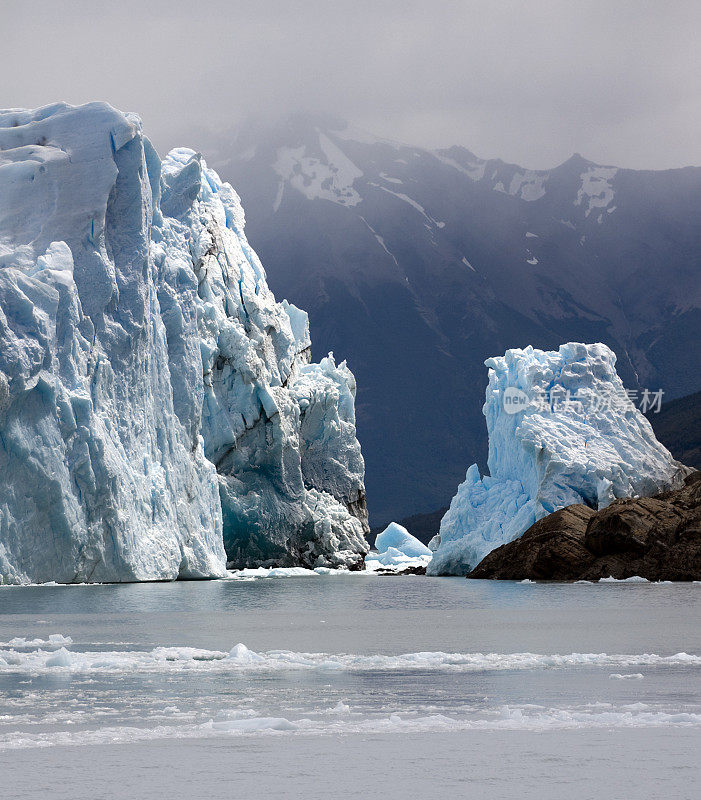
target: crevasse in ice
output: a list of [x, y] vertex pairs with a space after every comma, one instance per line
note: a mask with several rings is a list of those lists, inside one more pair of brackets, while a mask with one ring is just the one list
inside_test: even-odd
[[493, 549], [520, 536], [537, 520], [560, 508], [579, 502], [600, 509], [616, 498], [649, 495], [679, 485], [688, 471], [657, 441], [650, 424], [628, 395], [615, 369], [616, 355], [604, 344], [567, 343], [552, 353], [531, 348], [508, 350], [503, 357], [488, 358], [489, 378], [484, 409], [489, 437], [488, 476], [481, 477], [476, 463], [471, 466], [441, 523], [440, 531], [430, 544], [435, 554], [427, 570], [428, 574], [465, 574]]
[[332, 357], [311, 365], [307, 314], [287, 303], [277, 303], [267, 285], [264, 270], [244, 236], [244, 217], [238, 196], [192, 150], [176, 149], [161, 162], [134, 115], [125, 115], [101, 102], [74, 108], [61, 103], [32, 111], [0, 111], [0, 582], [149, 580], [223, 575], [227, 557], [237, 565], [360, 566], [367, 547], [362, 458], [354, 427], [355, 382], [345, 363], [337, 366]]

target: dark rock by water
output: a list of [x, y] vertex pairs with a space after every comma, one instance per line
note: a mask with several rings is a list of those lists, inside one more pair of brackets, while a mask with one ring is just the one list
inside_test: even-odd
[[556, 512], [538, 521], [518, 539], [496, 549], [482, 560], [467, 577], [512, 580], [596, 580], [608, 577], [620, 579], [637, 576], [653, 581], [666, 580], [680, 581], [701, 580], [701, 472], [695, 472], [686, 479], [684, 487], [647, 498], [617, 500], [608, 507], [597, 512], [583, 505], [574, 505]]
[[376, 570], [378, 575], [391, 575], [395, 576], [400, 575], [426, 575], [426, 566], [409, 566], [401, 570], [385, 569]]

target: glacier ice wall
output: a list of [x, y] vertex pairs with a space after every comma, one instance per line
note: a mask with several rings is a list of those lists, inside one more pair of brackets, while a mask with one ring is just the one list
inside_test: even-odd
[[471, 466], [441, 523], [440, 532], [430, 544], [435, 553], [427, 572], [431, 574], [465, 574], [493, 549], [520, 536], [537, 520], [560, 508], [580, 502], [601, 509], [617, 498], [652, 494], [680, 484], [688, 471], [656, 439], [649, 422], [632, 402], [615, 370], [616, 355], [604, 344], [567, 343], [556, 352], [546, 352], [531, 348], [508, 350], [504, 357], [488, 358], [489, 378], [484, 409], [489, 437], [488, 476], [481, 477], [477, 465]]
[[[192, 151], [180, 148], [161, 161], [133, 115], [124, 115], [102, 102], [74, 108], [61, 103], [33, 111], [0, 111], [0, 582], [145, 580], [224, 575], [225, 545], [236, 564], [275, 563], [354, 567], [367, 551], [362, 461], [353, 418], [354, 381], [344, 364], [309, 365], [309, 331], [305, 312], [274, 300], [259, 260], [246, 241], [240, 198]], [[313, 438], [320, 436], [327, 442], [328, 463]]]

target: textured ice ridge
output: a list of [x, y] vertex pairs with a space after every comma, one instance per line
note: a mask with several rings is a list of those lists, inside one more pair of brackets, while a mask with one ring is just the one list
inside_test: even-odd
[[489, 378], [484, 409], [489, 437], [488, 476], [481, 477], [477, 465], [471, 466], [441, 523], [440, 532], [430, 544], [435, 554], [426, 571], [430, 574], [465, 574], [492, 550], [524, 533], [535, 521], [560, 508], [579, 502], [600, 509], [617, 498], [648, 495], [680, 485], [688, 471], [656, 440], [650, 424], [629, 398], [615, 369], [616, 355], [604, 344], [567, 343], [556, 352], [544, 352], [531, 347], [508, 350], [504, 357], [488, 358]]
[[273, 297], [260, 262], [244, 237], [244, 216], [238, 196], [192, 150], [175, 149], [161, 162], [134, 115], [124, 114], [101, 102], [74, 108], [61, 103], [36, 110], [0, 110], [0, 583], [154, 580], [225, 575], [227, 557], [238, 566], [287, 565], [358, 567], [367, 549], [362, 457], [355, 433], [353, 375], [330, 357], [311, 365], [307, 313]]

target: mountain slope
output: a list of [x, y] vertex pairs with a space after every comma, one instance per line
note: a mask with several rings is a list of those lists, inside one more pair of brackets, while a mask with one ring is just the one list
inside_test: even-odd
[[308, 310], [316, 347], [343, 352], [358, 379], [358, 428], [366, 459], [368, 500], [374, 523], [446, 505], [470, 461], [486, 462], [486, 435], [481, 409], [484, 398], [484, 359], [512, 347], [555, 348], [565, 340], [604, 341], [617, 353], [619, 373], [629, 388], [664, 388], [667, 398], [691, 393], [701, 386], [701, 353], [696, 345], [701, 327], [701, 225], [701, 168], [645, 173], [600, 166], [576, 156], [551, 171], [530, 171], [497, 160], [485, 162], [459, 146], [436, 152], [378, 139], [335, 120], [296, 117], [270, 128], [250, 126], [206, 151], [224, 175], [237, 187], [246, 206], [248, 235], [267, 266], [273, 290]]
[[681, 398], [663, 404], [660, 413], [650, 413], [648, 416], [657, 437], [673, 454], [680, 462], [697, 469], [701, 469], [701, 391], [697, 393]]

